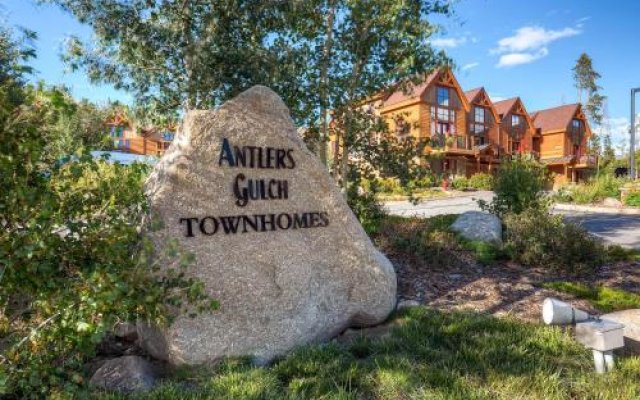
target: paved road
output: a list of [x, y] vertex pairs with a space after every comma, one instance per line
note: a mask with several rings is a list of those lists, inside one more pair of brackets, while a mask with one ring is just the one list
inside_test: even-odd
[[[555, 211], [556, 213], [564, 215], [567, 219], [581, 224], [591, 233], [609, 242], [635, 248], [640, 249], [640, 215], [631, 215], [600, 213], [588, 213], [572, 211]], [[457, 214], [469, 211], [479, 210], [476, 200], [481, 199], [488, 201], [492, 198], [492, 192], [474, 192], [461, 197], [427, 200], [414, 205], [406, 201], [385, 203], [386, 209], [392, 214], [406, 216], [429, 217], [442, 214]]]
[[389, 213], [396, 215], [406, 216], [429, 217], [444, 214], [459, 214], [468, 211], [477, 211], [479, 208], [476, 201], [480, 199], [487, 201], [491, 200], [493, 193], [488, 191], [480, 191], [476, 192], [472, 192], [461, 197], [443, 198], [434, 199], [421, 201], [419, 204], [415, 205], [407, 201], [388, 202], [384, 204]]
[[581, 224], [591, 233], [602, 238], [606, 241], [628, 247], [640, 249], [640, 215], [609, 214], [607, 213], [589, 213], [568, 211], [556, 211], [557, 213], [565, 215], [567, 219]]

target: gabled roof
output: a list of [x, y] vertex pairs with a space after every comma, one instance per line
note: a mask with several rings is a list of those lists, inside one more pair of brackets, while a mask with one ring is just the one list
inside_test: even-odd
[[484, 90], [484, 88], [483, 87], [479, 87], [465, 92], [465, 95], [467, 99], [470, 103], [475, 99], [480, 92]]
[[466, 92], [465, 91], [465, 95], [469, 104], [476, 103], [482, 106], [489, 108], [497, 124], [499, 121], [499, 116], [494, 104], [490, 99], [484, 87], [479, 87]]
[[[530, 129], [534, 129], [534, 126], [533, 121], [530, 115], [526, 110], [522, 101], [519, 97], [512, 98], [494, 103], [496, 110], [500, 116], [501, 120], [508, 114], [514, 110], [519, 114], [523, 115], [528, 124]], [[535, 129], [533, 135], [537, 135]]]
[[466, 97], [450, 67], [446, 66], [438, 69], [429, 74], [421, 84], [411, 86], [406, 94], [401, 88], [395, 91], [383, 102], [383, 107], [389, 107], [407, 100], [419, 100], [431, 85], [440, 80], [444, 80], [446, 85], [451, 85], [457, 93], [463, 108], [468, 111], [469, 109], [469, 104]]
[[519, 98], [518, 97], [514, 97], [512, 98], [500, 101], [493, 103], [497, 113], [502, 116], [503, 115], [507, 114], [513, 107], [515, 105]]
[[435, 70], [421, 83], [408, 88], [408, 92], [406, 93], [401, 89], [394, 91], [384, 102], [384, 106], [389, 106], [407, 100], [411, 99], [418, 98], [425, 92], [428, 87], [435, 79], [439, 75], [439, 70]]
[[557, 130], [563, 130], [568, 128], [569, 124], [580, 108], [580, 103], [575, 103], [537, 111], [531, 115], [536, 128], [540, 128], [542, 132]]

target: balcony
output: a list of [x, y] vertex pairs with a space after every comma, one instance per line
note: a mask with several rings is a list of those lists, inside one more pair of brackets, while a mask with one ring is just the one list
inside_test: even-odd
[[593, 155], [583, 155], [581, 156], [577, 156], [576, 159], [576, 166], [583, 167], [595, 167], [597, 164], [597, 156]]
[[436, 134], [430, 137], [430, 146], [434, 151], [441, 152], [463, 154], [474, 154], [479, 150], [479, 146], [473, 146], [473, 142], [471, 137], [462, 135], [454, 135]]

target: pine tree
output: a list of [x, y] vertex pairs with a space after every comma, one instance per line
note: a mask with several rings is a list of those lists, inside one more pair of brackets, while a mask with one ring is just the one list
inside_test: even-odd
[[583, 103], [583, 93], [587, 93], [586, 103], [584, 103], [584, 110], [593, 125], [600, 125], [602, 121], [602, 108], [605, 97], [598, 92], [601, 88], [596, 81], [601, 78], [601, 74], [594, 70], [591, 57], [583, 52], [572, 69], [576, 87], [578, 91], [578, 101]]

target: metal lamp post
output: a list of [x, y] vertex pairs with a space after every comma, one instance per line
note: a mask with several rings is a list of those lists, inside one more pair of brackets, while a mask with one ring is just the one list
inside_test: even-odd
[[630, 176], [633, 180], [636, 178], [635, 155], [635, 101], [635, 97], [636, 93], [640, 92], [640, 88], [632, 88], [631, 91], [631, 114], [630, 118], [631, 122], [630, 127]]

